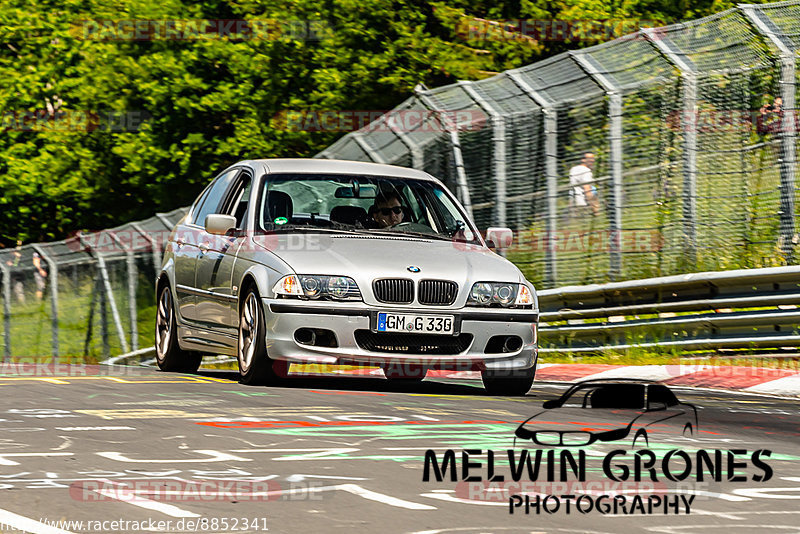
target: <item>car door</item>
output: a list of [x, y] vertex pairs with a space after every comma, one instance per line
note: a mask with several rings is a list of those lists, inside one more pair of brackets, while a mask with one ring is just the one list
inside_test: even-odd
[[174, 248], [175, 264], [175, 285], [178, 304], [182, 318], [186, 321], [193, 322], [197, 320], [198, 291], [195, 282], [196, 263], [200, 253], [200, 244], [204, 234], [204, 223], [206, 215], [219, 204], [221, 198], [227, 190], [233, 178], [239, 173], [239, 169], [231, 169], [224, 172], [212, 181], [191, 211], [185, 223], [179, 226], [175, 236]]
[[248, 169], [242, 169], [239, 175], [231, 183], [226, 193], [222, 198], [214, 213], [233, 215], [236, 219], [236, 231], [227, 236], [213, 235], [203, 231], [201, 235], [198, 258], [195, 270], [195, 284], [202, 296], [199, 296], [196, 310], [198, 322], [215, 329], [221, 328], [231, 335], [236, 335], [237, 318], [233, 313], [237, 297], [232, 288], [232, 274], [237, 252], [245, 241], [246, 235], [246, 224], [253, 173]]

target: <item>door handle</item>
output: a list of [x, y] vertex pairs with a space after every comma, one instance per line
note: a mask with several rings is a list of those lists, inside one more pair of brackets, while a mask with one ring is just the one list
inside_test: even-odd
[[182, 247], [185, 243], [185, 241], [183, 238], [179, 238], [176, 240], [176, 244], [178, 248]]
[[199, 246], [200, 252], [203, 254], [207, 253], [209, 249], [209, 243], [201, 243]]

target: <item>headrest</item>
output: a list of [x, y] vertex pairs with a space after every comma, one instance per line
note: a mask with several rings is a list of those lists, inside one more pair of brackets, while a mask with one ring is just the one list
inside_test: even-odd
[[270, 222], [272, 222], [278, 217], [284, 217], [291, 220], [293, 213], [293, 206], [291, 198], [287, 193], [280, 191], [269, 191], [267, 199], [267, 208]]
[[365, 226], [367, 219], [367, 213], [364, 208], [357, 206], [348, 206], [335, 206], [330, 213], [330, 218], [331, 222], [335, 222], [353, 226], [358, 225]]

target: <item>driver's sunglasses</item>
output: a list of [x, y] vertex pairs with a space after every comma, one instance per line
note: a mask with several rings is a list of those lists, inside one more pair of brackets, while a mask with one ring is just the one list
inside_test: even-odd
[[378, 211], [384, 216], [388, 216], [392, 213], [396, 214], [400, 214], [404, 211], [403, 210], [402, 206], [396, 206], [392, 207], [389, 207], [377, 208], [377, 212]]

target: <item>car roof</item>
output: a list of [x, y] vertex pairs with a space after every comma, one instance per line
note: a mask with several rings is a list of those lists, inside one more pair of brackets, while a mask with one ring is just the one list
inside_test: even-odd
[[265, 172], [272, 174], [277, 173], [287, 173], [344, 174], [373, 175], [387, 177], [410, 178], [424, 180], [435, 180], [432, 176], [425, 172], [419, 170], [391, 165], [356, 161], [323, 159], [299, 158], [283, 158], [279, 159], [264, 159], [243, 161], [238, 164], [248, 164], [252, 166], [261, 166]]

